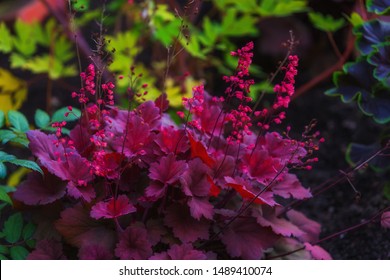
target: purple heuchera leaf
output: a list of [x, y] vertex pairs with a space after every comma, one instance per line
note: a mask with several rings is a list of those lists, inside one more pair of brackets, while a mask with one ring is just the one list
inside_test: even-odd
[[243, 160], [244, 165], [243, 168], [244, 171], [247, 171], [247, 174], [252, 178], [263, 184], [267, 184], [267, 182], [273, 179], [277, 174], [279, 170], [283, 167], [279, 159], [269, 156], [268, 152], [259, 148], [250, 153], [244, 155]]
[[94, 189], [92, 185], [91, 184], [83, 185], [78, 185], [72, 182], [69, 182], [67, 186], [67, 194], [72, 197], [77, 199], [80, 198], [84, 199], [86, 202], [90, 202], [95, 198], [96, 194]]
[[305, 149], [301, 147], [297, 146], [296, 140], [284, 139], [280, 134], [276, 132], [271, 133], [266, 133], [264, 140], [265, 141], [264, 146], [267, 150], [270, 156], [279, 159], [284, 164], [289, 161], [293, 163], [299, 162], [299, 158], [304, 157], [307, 153]]
[[122, 148], [124, 153], [127, 157], [131, 158], [136, 156], [145, 154], [145, 147], [150, 143], [151, 139], [150, 127], [142, 118], [131, 113], [128, 119], [127, 126], [123, 131], [119, 131], [117, 134], [118, 137], [115, 138], [114, 145], [117, 152], [122, 153]]
[[315, 245], [311, 245], [310, 243], [306, 242], [303, 244], [305, 245], [305, 249], [310, 252], [313, 258], [317, 260], [332, 260], [332, 258], [329, 253], [325, 251], [322, 247]]
[[210, 184], [207, 179], [207, 176], [209, 172], [209, 168], [198, 158], [191, 160], [188, 164], [188, 169], [184, 173], [181, 178], [182, 185], [184, 193], [188, 196], [196, 196], [203, 197], [208, 195], [210, 190]]
[[284, 174], [283, 180], [279, 182], [272, 186], [272, 190], [275, 194], [280, 196], [284, 198], [288, 198], [292, 197], [298, 199], [302, 199], [311, 198], [312, 196], [310, 191], [302, 186], [296, 175], [292, 174]]
[[175, 236], [185, 243], [189, 242], [193, 242], [199, 239], [207, 239], [209, 235], [209, 224], [206, 220], [202, 219], [198, 221], [191, 216], [187, 207], [182, 205], [177, 204], [173, 204], [167, 209], [165, 217], [164, 222], [167, 226], [171, 227]]
[[318, 241], [319, 234], [321, 230], [321, 225], [318, 223], [314, 221], [309, 219], [303, 214], [299, 212], [294, 210], [291, 210], [286, 214], [289, 220], [304, 232], [304, 234], [299, 237], [299, 240], [306, 242], [314, 243], [314, 242]]
[[265, 250], [273, 246], [278, 237], [278, 236], [269, 229], [260, 226], [256, 221], [256, 219], [250, 217], [248, 218], [239, 218], [232, 222], [227, 229], [223, 232], [221, 240], [226, 245], [226, 249], [229, 255], [234, 258], [239, 257], [243, 259], [262, 259]]
[[172, 152], [166, 156], [161, 158], [160, 163], [152, 163], [149, 170], [151, 175], [149, 175], [150, 179], [155, 180], [167, 185], [172, 184], [177, 181], [180, 177], [186, 170], [188, 166], [187, 165], [184, 160], [177, 161], [175, 156]]
[[301, 230], [295, 225], [287, 220], [282, 218], [278, 218], [275, 209], [270, 207], [264, 206], [253, 209], [253, 215], [261, 226], [267, 227], [271, 227], [272, 231], [286, 237], [294, 236], [295, 237], [299, 237], [306, 233]]
[[[64, 149], [60, 144], [57, 148], [54, 142], [59, 141], [55, 135], [48, 135], [37, 130], [32, 130], [26, 133], [30, 142], [29, 146], [32, 152], [39, 160], [42, 165], [48, 169], [48, 171], [62, 179], [67, 181], [71, 181], [77, 184], [82, 185], [92, 180], [93, 176], [90, 171], [91, 170], [89, 161], [82, 157], [74, 150]], [[64, 156], [64, 152], [68, 152], [68, 156]]]
[[94, 219], [107, 218], [114, 218], [128, 214], [136, 211], [136, 209], [130, 202], [127, 196], [125, 195], [120, 195], [115, 199], [116, 198], [111, 198], [107, 201], [105, 201], [99, 202], [92, 207], [91, 212], [91, 217], [96, 218]]
[[14, 193], [14, 198], [28, 205], [42, 205], [51, 203], [61, 198], [65, 195], [65, 183], [63, 182], [53, 175], [46, 172], [44, 176], [37, 172], [32, 172], [27, 175], [27, 179], [19, 185]]
[[147, 231], [143, 228], [134, 226], [129, 226], [120, 236], [119, 241], [116, 247], [115, 252], [116, 256], [123, 260], [142, 260], [147, 259], [151, 256], [153, 252], [152, 250], [152, 246], [147, 237], [148, 235]]
[[112, 260], [114, 256], [113, 256], [112, 252], [105, 247], [100, 245], [86, 245], [88, 246], [83, 246], [79, 251], [78, 256], [80, 260]]
[[157, 253], [150, 258], [150, 260], [205, 260], [207, 259], [207, 255], [201, 251], [197, 250], [194, 249], [191, 244], [185, 244], [177, 245], [179, 244], [174, 244], [167, 252]]
[[152, 129], [156, 128], [159, 126], [161, 119], [160, 108], [157, 108], [154, 102], [150, 100], [140, 104], [136, 110], [142, 118], [149, 126]]
[[[115, 243], [115, 232], [108, 227], [103, 223], [91, 218], [89, 209], [85, 208], [80, 204], [78, 204], [72, 208], [69, 208], [61, 212], [61, 218], [55, 222], [55, 226], [58, 231], [69, 244], [79, 248], [90, 245], [97, 245], [104, 246], [109, 249], [113, 247]], [[101, 241], [104, 240], [104, 243]]]
[[162, 151], [167, 154], [172, 153], [181, 153], [186, 151], [190, 148], [189, 147], [187, 136], [184, 130], [179, 130], [177, 129], [173, 126], [167, 126], [161, 128], [155, 139], [156, 144], [158, 145], [161, 150]]
[[37, 242], [35, 249], [27, 256], [27, 260], [65, 260], [67, 259], [65, 255], [63, 253], [62, 243], [58, 241], [54, 240], [48, 240], [44, 239]]
[[190, 209], [191, 216], [197, 220], [200, 220], [202, 216], [203, 217], [211, 220], [213, 216], [214, 208], [212, 204], [208, 201], [208, 198], [200, 198], [194, 197], [189, 199], [187, 203]]
[[381, 216], [381, 226], [385, 228], [390, 228], [390, 211], [386, 211], [388, 212], [384, 212]]

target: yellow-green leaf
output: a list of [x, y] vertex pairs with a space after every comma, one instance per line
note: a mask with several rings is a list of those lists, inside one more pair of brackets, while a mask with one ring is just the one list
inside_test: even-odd
[[26, 99], [27, 95], [27, 86], [26, 82], [14, 76], [8, 71], [4, 69], [0, 68], [0, 110], [7, 114], [9, 110], [18, 110]]
[[12, 38], [9, 30], [3, 21], [1, 24], [0, 22], [0, 51], [2, 52], [9, 53], [12, 49]]

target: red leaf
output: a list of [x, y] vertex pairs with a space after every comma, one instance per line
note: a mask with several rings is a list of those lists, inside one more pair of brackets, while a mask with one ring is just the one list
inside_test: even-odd
[[214, 166], [215, 162], [208, 154], [205, 147], [204, 146], [200, 141], [196, 141], [189, 132], [188, 135], [188, 137], [190, 141], [191, 149], [191, 158], [200, 158], [205, 164], [211, 168]]
[[267, 203], [260, 198], [261, 197], [256, 197], [257, 194], [254, 193], [249, 190], [243, 185], [236, 182], [237, 181], [230, 177], [225, 177], [228, 187], [229, 186], [236, 190], [244, 200], [246, 200], [250, 201], [253, 199], [255, 200], [252, 202], [259, 204], [264, 204]]
[[220, 194], [221, 190], [214, 182], [212, 178], [210, 177], [212, 176], [207, 175], [207, 179], [211, 186], [210, 188], [209, 195], [215, 197], [216, 197]]
[[176, 157], [172, 152], [165, 157], [162, 157], [159, 163], [152, 163], [149, 168], [150, 173], [149, 177], [153, 180], [155, 180], [167, 185], [175, 183], [181, 176], [185, 172], [188, 167], [184, 160], [176, 160]]

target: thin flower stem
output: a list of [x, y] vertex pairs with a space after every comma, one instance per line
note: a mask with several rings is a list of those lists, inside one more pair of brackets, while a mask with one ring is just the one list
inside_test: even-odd
[[335, 41], [332, 33], [328, 31], [329, 32], [326, 32], [328, 38], [333, 49], [333, 50], [339, 59], [342, 59], [342, 54], [337, 46], [336, 42]]

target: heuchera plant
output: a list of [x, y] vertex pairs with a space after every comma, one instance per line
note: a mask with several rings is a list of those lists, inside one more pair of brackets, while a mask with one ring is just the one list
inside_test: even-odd
[[[205, 90], [203, 84], [193, 88], [193, 98], [183, 100], [185, 112], [177, 112], [184, 122], [178, 126], [166, 112], [169, 102], [164, 95], [153, 101], [144, 102], [134, 109], [123, 110], [114, 105], [114, 85], [109, 82], [101, 85], [92, 63], [82, 75], [83, 87], [71, 95], [81, 103], [82, 114], [77, 125], [66, 136], [62, 132], [67, 122], [55, 123], [56, 133], [47, 134], [39, 130], [32, 130], [27, 133], [30, 149], [44, 172], [44, 176], [37, 172], [30, 173], [14, 194], [14, 198], [28, 205], [39, 206], [31, 218], [38, 224], [36, 249], [29, 255], [28, 259], [62, 259], [69, 258], [92, 259], [257, 259], [280, 256], [300, 248], [305, 248], [289, 257], [312, 259], [329, 259], [330, 255], [317, 244], [321, 226], [296, 210], [289, 210], [284, 207], [290, 199], [303, 200], [311, 197], [310, 191], [302, 186], [296, 175], [289, 172], [294, 169], [311, 169], [311, 163], [318, 160], [312, 156], [322, 140], [317, 132], [311, 133], [313, 126], [309, 125], [299, 141], [289, 137], [289, 127], [283, 135], [270, 128], [282, 122], [293, 92], [298, 63], [298, 56], [291, 55], [283, 67], [284, 79], [274, 88], [276, 99], [272, 109], [253, 110], [248, 94], [254, 81], [248, 78], [252, 55], [253, 43], [249, 43], [231, 55], [238, 57], [238, 66], [234, 75], [224, 78], [227, 88], [223, 97], [212, 97]], [[145, 94], [146, 84], [139, 89], [129, 88], [129, 97]], [[133, 82], [141, 77], [132, 68], [130, 77]], [[73, 108], [69, 107], [66, 115], [71, 115]]]

